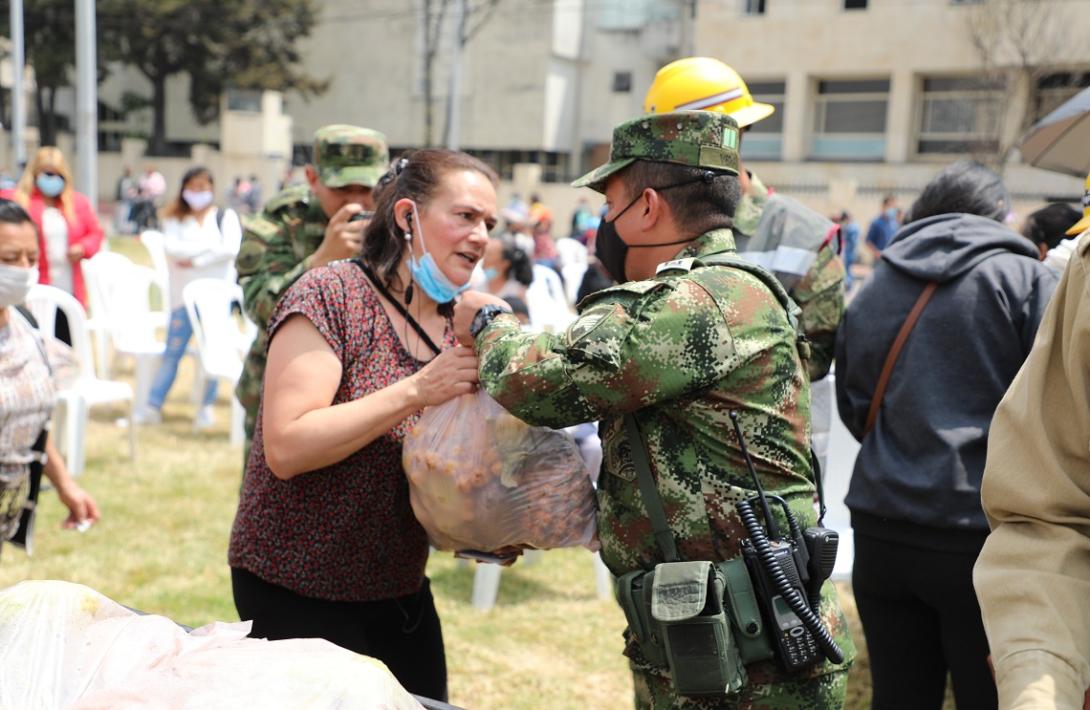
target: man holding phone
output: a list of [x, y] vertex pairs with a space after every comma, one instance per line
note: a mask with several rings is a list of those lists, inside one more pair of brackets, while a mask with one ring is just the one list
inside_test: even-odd
[[249, 352], [235, 394], [245, 409], [246, 455], [253, 435], [266, 361], [268, 319], [280, 296], [306, 271], [333, 261], [353, 257], [359, 253], [368, 213], [374, 208], [373, 189], [390, 164], [385, 136], [378, 131], [350, 125], [336, 124], [322, 127], [315, 133], [312, 163], [305, 167], [307, 184], [288, 188], [268, 201], [262, 213], [245, 220], [242, 242], [236, 262], [239, 283], [243, 289], [245, 313], [258, 325], [258, 334]]

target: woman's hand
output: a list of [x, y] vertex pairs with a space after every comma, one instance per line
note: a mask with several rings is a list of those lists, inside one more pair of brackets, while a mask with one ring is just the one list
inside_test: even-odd
[[71, 263], [75, 263], [84, 258], [85, 250], [82, 244], [71, 244], [67, 251], [67, 257]]
[[74, 528], [83, 523], [89, 524], [97, 521], [100, 515], [97, 505], [93, 497], [74, 482], [72, 482], [57, 491], [62, 503], [69, 509], [69, 516], [63, 523], [64, 528]]
[[473, 350], [459, 345], [442, 352], [412, 377], [414, 382], [416, 399], [420, 407], [439, 405], [457, 396], [474, 392], [478, 382], [478, 362]]

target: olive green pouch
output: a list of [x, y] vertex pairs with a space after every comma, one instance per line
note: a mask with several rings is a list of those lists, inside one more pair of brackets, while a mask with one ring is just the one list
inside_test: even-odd
[[758, 604], [750, 575], [743, 558], [739, 557], [731, 561], [718, 563], [717, 568], [725, 579], [727, 588], [726, 601], [733, 624], [742, 662], [746, 665], [754, 662], [767, 660], [773, 658], [773, 650], [765, 632], [764, 622]]
[[726, 579], [710, 561], [663, 562], [656, 566], [651, 584], [651, 619], [660, 625], [667, 659], [676, 690], [682, 696], [735, 694], [746, 684], [746, 674], [723, 602], [726, 589]]
[[622, 575], [616, 581], [616, 594], [618, 602], [624, 611], [630, 632], [646, 661], [651, 665], [662, 668], [667, 668], [665, 652], [657, 623], [650, 616], [652, 581], [655, 573], [639, 570]]

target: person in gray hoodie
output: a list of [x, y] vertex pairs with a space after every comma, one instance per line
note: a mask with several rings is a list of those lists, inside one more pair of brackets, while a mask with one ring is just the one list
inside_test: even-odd
[[[972, 567], [989, 530], [979, 499], [989, 425], [996, 407], [1028, 354], [1058, 277], [1040, 261], [1035, 244], [1002, 224], [1010, 209], [1010, 198], [999, 176], [978, 162], [960, 161], [942, 170], [925, 188], [871, 276], [850, 304], [838, 334], [835, 356], [837, 401], [841, 419], [861, 444], [847, 496], [855, 539], [853, 588], [870, 656], [874, 708], [941, 709], [949, 672], [958, 709], [997, 707], [995, 686], [987, 666], [987, 643], [972, 582]], [[937, 284], [892, 367], [871, 427], [868, 422], [878, 383], [895, 339], [920, 296], [929, 283]]]

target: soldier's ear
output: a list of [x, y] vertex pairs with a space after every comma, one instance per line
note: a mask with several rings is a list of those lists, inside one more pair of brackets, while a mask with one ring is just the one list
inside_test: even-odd
[[665, 207], [665, 203], [661, 195], [655, 190], [651, 188], [645, 188], [643, 195], [645, 206], [641, 213], [641, 217], [644, 229], [650, 229], [657, 223], [661, 216], [662, 209]]

